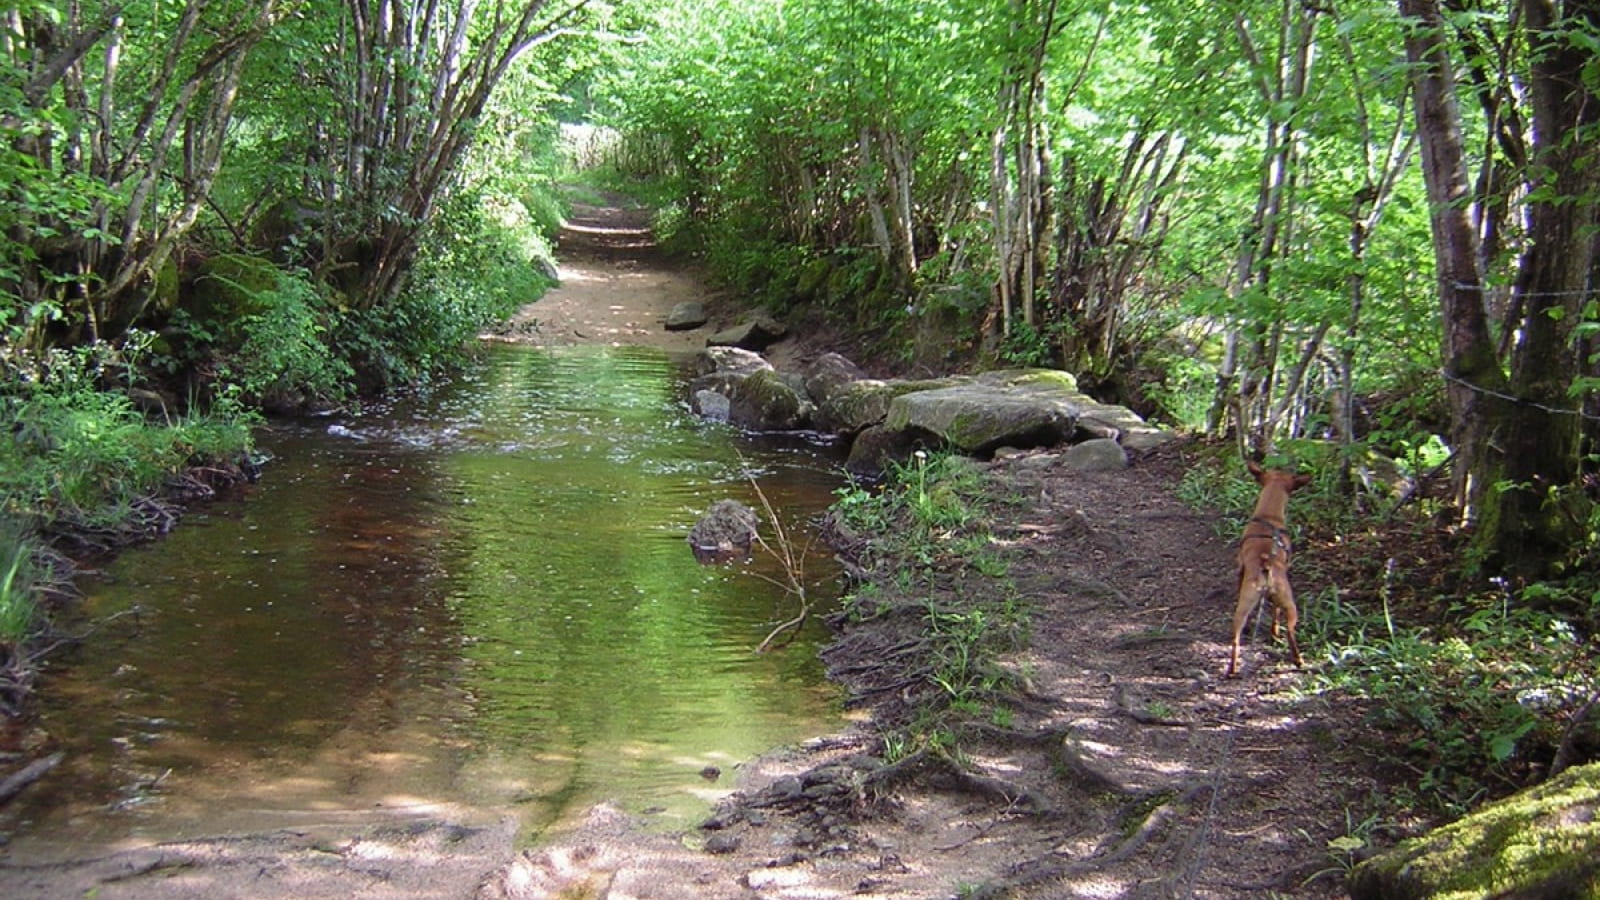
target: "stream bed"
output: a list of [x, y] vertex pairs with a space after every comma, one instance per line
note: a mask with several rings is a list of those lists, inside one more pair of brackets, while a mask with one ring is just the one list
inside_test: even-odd
[[[16, 863], [72, 858], [139, 843], [203, 835], [438, 817], [469, 823], [516, 815], [529, 842], [602, 800], [672, 828], [690, 824], [733, 784], [737, 764], [774, 746], [826, 732], [840, 723], [839, 699], [815, 655], [823, 630], [814, 623], [788, 648], [757, 656], [757, 643], [798, 608], [772, 559], [708, 568], [696, 563], [684, 539], [688, 529], [713, 501], [731, 496], [761, 508], [749, 473], [801, 543], [841, 482], [829, 450], [796, 437], [757, 438], [695, 419], [681, 404], [680, 361], [646, 348], [577, 347], [554, 351], [496, 345], [478, 368], [433, 391], [347, 417], [271, 425], [258, 443], [275, 458], [244, 496], [195, 508], [168, 539], [130, 550], [82, 583], [88, 637], [46, 670], [41, 725], [66, 762], [0, 813], [4, 857]], [[837, 575], [819, 551], [809, 556], [805, 579], [813, 600], [837, 595]]]

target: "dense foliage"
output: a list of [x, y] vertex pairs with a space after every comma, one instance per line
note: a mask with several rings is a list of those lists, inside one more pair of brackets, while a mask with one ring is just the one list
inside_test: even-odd
[[[599, 95], [601, 113], [620, 130], [619, 166], [667, 178], [712, 263], [730, 283], [780, 306], [822, 307], [885, 338], [882, 349], [934, 367], [973, 357], [1062, 365], [1093, 390], [1183, 425], [1233, 435], [1252, 453], [1290, 437], [1337, 440], [1352, 471], [1363, 441], [1402, 459], [1440, 437], [1457, 452], [1457, 499], [1465, 519], [1483, 519], [1478, 560], [1531, 576], [1570, 566], [1593, 532], [1578, 481], [1580, 408], [1586, 396], [1596, 194], [1595, 112], [1597, 16], [1594, 3], [1353, 3], [1015, 0], [1005, 3], [826, 0], [805, 4], [727, 1], [655, 4], [648, 44], [631, 50]], [[1455, 141], [1458, 191], [1440, 194], [1441, 147]], [[1469, 246], [1447, 250], [1442, 209], [1470, 225]], [[1462, 343], [1464, 289], [1489, 342]], [[1496, 457], [1500, 428], [1514, 429], [1525, 449]], [[1445, 274], [1445, 253], [1465, 254], [1469, 270]]]

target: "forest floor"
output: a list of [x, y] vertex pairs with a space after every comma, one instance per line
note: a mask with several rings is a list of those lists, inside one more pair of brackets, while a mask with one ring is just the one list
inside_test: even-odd
[[[1385, 771], [1359, 708], [1347, 700], [1314, 693], [1259, 624], [1250, 637], [1240, 678], [1224, 680], [1235, 548], [1218, 512], [1191, 508], [1175, 495], [1195, 450], [1180, 443], [1135, 458], [1125, 471], [1070, 472], [1053, 453], [1033, 453], [985, 463], [995, 548], [1008, 560], [1008, 580], [1032, 617], [1027, 647], [1004, 658], [1028, 687], [1004, 723], [964, 745], [966, 766], [883, 766], [879, 725], [907, 713], [904, 689], [928, 663], [913, 652], [923, 620], [895, 614], [847, 627], [824, 658], [865, 715], [844, 732], [772, 752], [728, 775], [740, 790], [712, 816], [713, 829], [661, 835], [608, 805], [534, 849], [518, 851], [509, 829], [426, 822], [335, 837], [284, 833], [219, 837], [151, 847], [94, 860], [0, 872], [0, 892], [43, 897], [268, 897], [743, 898], [939, 898], [1008, 895], [1026, 898], [1339, 897], [1349, 856], [1328, 842], [1361, 835], [1407, 774]], [[501, 328], [497, 338], [539, 344], [613, 342], [693, 350], [739, 306], [714, 303], [711, 326], [672, 334], [659, 327], [671, 305], [706, 293], [694, 276], [657, 256], [639, 211], [580, 207], [561, 243], [563, 284]], [[1333, 549], [1309, 547], [1297, 561], [1296, 585], [1302, 599], [1322, 594], [1339, 568], [1316, 559]], [[780, 368], [797, 368], [821, 348], [813, 341], [785, 341], [769, 355]], [[933, 592], [968, 597], [986, 586], [953, 576]]]

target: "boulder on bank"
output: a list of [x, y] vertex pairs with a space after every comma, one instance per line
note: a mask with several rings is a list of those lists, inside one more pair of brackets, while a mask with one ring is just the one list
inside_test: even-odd
[[709, 320], [709, 316], [703, 303], [696, 301], [684, 301], [674, 305], [669, 311], [664, 322], [665, 329], [669, 331], [680, 331], [696, 329], [706, 324]]
[[759, 351], [782, 339], [787, 333], [787, 328], [771, 316], [762, 312], [758, 312], [742, 323], [714, 334], [707, 340], [708, 346], [715, 347], [722, 346], [739, 348], [754, 351]]
[[692, 376], [697, 377], [724, 372], [742, 376], [746, 376], [760, 370], [772, 369], [772, 365], [758, 353], [750, 350], [728, 346], [711, 346], [699, 352], [692, 361], [690, 369]]
[[1110, 438], [1097, 438], [1075, 444], [1064, 453], [1064, 464], [1069, 470], [1078, 472], [1113, 471], [1128, 468], [1128, 458], [1125, 448], [1115, 440]]
[[818, 406], [817, 425], [824, 430], [846, 435], [854, 435], [871, 426], [883, 423], [893, 400], [905, 394], [970, 383], [971, 378], [963, 376], [952, 376], [948, 378], [912, 381], [865, 379], [848, 384], [834, 391], [824, 400], [813, 397]]
[[1579, 898], [1600, 896], [1600, 762], [1567, 770], [1539, 786], [1488, 805], [1462, 819], [1408, 841], [1359, 865], [1349, 877], [1348, 890], [1353, 900], [1408, 900], [1435, 897]]
[[1069, 402], [1065, 392], [1025, 382], [1009, 383], [995, 379], [980, 379], [971, 383], [903, 394], [891, 401], [884, 425], [891, 429], [929, 433], [962, 453], [985, 457], [1001, 446], [1025, 448], [1063, 444], [1076, 431], [1080, 410]]
[[757, 534], [760, 519], [752, 508], [736, 500], [727, 499], [714, 502], [705, 515], [691, 528], [687, 539], [696, 558], [703, 563], [720, 562], [748, 557]]
[[709, 347], [697, 354], [690, 367], [692, 377], [689, 387], [691, 397], [709, 390], [730, 399], [737, 384], [756, 372], [773, 370], [771, 365], [756, 352], [730, 347]]
[[845, 466], [851, 474], [869, 477], [875, 477], [883, 473], [890, 463], [909, 459], [915, 451], [926, 446], [928, 441], [909, 432], [893, 429], [880, 425], [875, 425], [862, 430], [851, 443]]
[[704, 394], [711, 391], [729, 399], [727, 420], [740, 427], [762, 431], [786, 431], [813, 427], [854, 440], [847, 465], [853, 472], [876, 474], [888, 460], [902, 459], [915, 449], [945, 447], [970, 456], [987, 456], [1003, 446], [1023, 449], [1097, 440], [1115, 443], [1083, 452], [1096, 454], [1094, 465], [1125, 464], [1125, 449], [1143, 450], [1172, 439], [1171, 433], [1151, 426], [1127, 408], [1099, 402], [1078, 391], [1073, 374], [1050, 369], [1015, 369], [918, 381], [880, 380], [858, 377], [862, 371], [839, 354], [824, 354], [806, 370], [805, 377], [779, 373], [756, 352], [720, 345], [703, 350], [695, 362], [691, 393], [694, 409], [709, 418], [722, 418], [722, 407]]
[[734, 425], [754, 431], [791, 431], [810, 427], [814, 406], [787, 379], [769, 367], [739, 380], [731, 387], [729, 421]]
[[804, 374], [805, 391], [819, 408], [826, 404], [830, 398], [849, 385], [866, 379], [868, 375], [847, 358], [835, 352], [827, 352], [808, 365]]

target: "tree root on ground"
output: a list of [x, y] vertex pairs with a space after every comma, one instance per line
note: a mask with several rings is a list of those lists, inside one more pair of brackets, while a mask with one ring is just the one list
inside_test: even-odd
[[990, 900], [1006, 896], [1018, 890], [1058, 879], [1097, 872], [1125, 860], [1140, 849], [1162, 830], [1202, 792], [1215, 789], [1210, 783], [1192, 785], [1180, 792], [1160, 792], [1137, 797], [1124, 807], [1123, 819], [1126, 827], [1111, 835], [1088, 857], [1068, 858], [1055, 852], [1015, 865], [1005, 877], [985, 883], [980, 889], [968, 896]]

